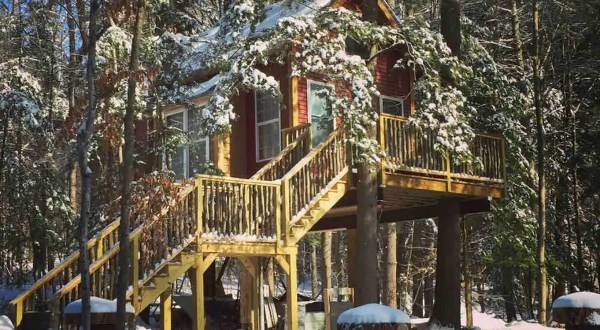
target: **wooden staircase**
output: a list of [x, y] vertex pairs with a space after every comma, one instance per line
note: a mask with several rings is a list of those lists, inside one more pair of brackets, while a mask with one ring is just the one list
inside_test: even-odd
[[[283, 265], [295, 268], [295, 249], [298, 242], [343, 196], [347, 188], [348, 169], [343, 131], [338, 128], [323, 142], [311, 150], [310, 125], [300, 125], [290, 130], [282, 131], [285, 149], [250, 179], [198, 175], [194, 183], [183, 187], [178, 197], [147, 222], [134, 229], [128, 237], [132, 256], [130, 287], [128, 297], [136, 312], [140, 313], [171, 287], [172, 283], [193, 267], [202, 274], [219, 255], [253, 256], [270, 254]], [[28, 290], [12, 301], [16, 326], [20, 325], [26, 312], [40, 310], [53, 312], [53, 328], [60, 328], [62, 311], [67, 304], [80, 298], [81, 280], [77, 270], [78, 252], [74, 254], [37, 282]], [[87, 243], [92, 255], [90, 268], [92, 295], [108, 299], [116, 299], [116, 273], [119, 244], [115, 239], [119, 221], [115, 221]], [[288, 274], [292, 282], [296, 274]]]

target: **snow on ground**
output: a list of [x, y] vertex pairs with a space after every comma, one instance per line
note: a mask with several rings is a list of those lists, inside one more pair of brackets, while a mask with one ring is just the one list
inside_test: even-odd
[[591, 292], [577, 292], [571, 294], [565, 295], [558, 298], [553, 302], [552, 307], [555, 308], [579, 308], [600, 309], [600, 294], [595, 293]]
[[14, 327], [11, 321], [7, 316], [1, 315], [0, 316], [0, 330], [14, 330]]
[[395, 308], [378, 304], [369, 304], [348, 310], [340, 314], [337, 321], [337, 324], [375, 324], [388, 323], [407, 324], [411, 322], [410, 317], [404, 312]]
[[[91, 297], [90, 299], [91, 313], [115, 313], [117, 308], [117, 302], [97, 297]], [[65, 308], [64, 313], [67, 314], [80, 314], [82, 309], [81, 298], [68, 304]], [[127, 303], [126, 308], [127, 313], [135, 313], [133, 306]]]

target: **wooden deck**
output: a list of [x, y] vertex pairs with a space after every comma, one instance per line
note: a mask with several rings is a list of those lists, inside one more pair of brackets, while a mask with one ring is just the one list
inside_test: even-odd
[[[287, 321], [289, 329], [296, 329], [297, 323], [295, 292], [297, 281], [296, 259], [298, 242], [308, 231], [341, 228], [354, 228], [356, 215], [356, 193], [352, 171], [349, 165], [345, 134], [340, 126], [315, 148], [311, 149], [310, 124], [282, 131], [285, 149], [250, 179], [201, 175], [190, 185], [183, 187], [178, 196], [153, 217], [133, 230], [129, 236], [132, 263], [129, 295], [137, 314], [158, 298], [169, 300], [169, 290], [172, 280], [195, 268], [197, 328], [203, 328], [202, 274], [218, 256], [238, 257], [252, 276], [257, 277], [256, 256], [273, 256], [287, 275], [289, 316]], [[448, 153], [438, 151], [433, 147], [434, 135], [409, 126], [406, 118], [382, 115], [380, 125], [380, 142], [387, 154], [381, 166], [379, 197], [382, 222], [437, 217], [437, 204], [444, 199], [458, 200], [461, 214], [489, 211], [489, 198], [501, 198], [504, 193], [504, 142], [500, 137], [483, 134], [477, 135], [470, 148], [476, 161], [468, 163], [455, 162]], [[79, 298], [81, 281], [76, 268], [79, 254], [75, 253], [12, 302], [16, 323], [21, 324], [24, 312], [41, 309], [53, 311], [53, 326], [59, 326], [61, 312], [67, 304]], [[120, 248], [116, 238], [117, 220], [88, 242], [92, 262], [90, 266], [92, 295], [110, 299], [115, 298], [117, 256]]]

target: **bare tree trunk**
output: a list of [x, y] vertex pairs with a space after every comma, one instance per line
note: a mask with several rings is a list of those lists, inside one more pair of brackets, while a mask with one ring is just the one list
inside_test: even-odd
[[328, 231], [322, 234], [322, 239], [323, 241], [322, 246], [323, 250], [322, 267], [322, 289], [330, 289], [332, 286], [332, 232]]
[[522, 43], [520, 35], [520, 19], [518, 13], [517, 0], [512, 0], [511, 14], [511, 18], [513, 37], [515, 43], [515, 47], [517, 54], [517, 61], [518, 67], [522, 70], [524, 67], [524, 63], [523, 50]]
[[87, 247], [88, 229], [88, 225], [90, 214], [91, 192], [91, 180], [92, 172], [88, 165], [88, 152], [93, 135], [96, 110], [95, 79], [96, 75], [95, 71], [96, 51], [96, 34], [98, 30], [96, 25], [100, 9], [98, 0], [90, 0], [90, 7], [89, 34], [87, 69], [87, 79], [88, 101], [87, 116], [84, 121], [78, 132], [77, 139], [77, 150], [80, 174], [82, 183], [81, 194], [80, 213], [78, 242], [80, 254], [79, 263], [79, 267], [81, 274], [81, 298], [82, 302], [81, 321], [81, 326], [83, 330], [89, 330], [91, 326], [90, 301], [91, 291], [90, 284], [89, 261], [89, 253]]
[[466, 326], [470, 328], [473, 327], [473, 318], [472, 295], [472, 281], [469, 270], [469, 227], [467, 223], [467, 218], [463, 216], [462, 225], [462, 254], [463, 258], [462, 263], [463, 269], [465, 305], [466, 313]]
[[485, 313], [485, 301], [484, 290], [484, 286], [482, 282], [478, 282], [480, 283], [477, 283], [477, 289], [479, 300], [478, 298], [481, 313]]
[[385, 274], [386, 274], [383, 298], [383, 304], [393, 307], [397, 307], [397, 275], [396, 271], [397, 267], [396, 244], [397, 239], [396, 230], [396, 226], [394, 223], [386, 225], [387, 232], [387, 236], [386, 240], [387, 244], [386, 251], [386, 259], [387, 261]]
[[[356, 280], [355, 299], [355, 306], [378, 302], [378, 292], [377, 281], [372, 279], [377, 273], [377, 252], [378, 248], [377, 233], [378, 222], [377, 215], [377, 199], [378, 195], [377, 188], [377, 171], [373, 169], [366, 163], [360, 163], [358, 166], [357, 180], [358, 202], [357, 216], [356, 259], [358, 263]], [[379, 12], [379, 8], [375, 0], [366, 0], [363, 7], [363, 18], [367, 21], [376, 23]], [[376, 132], [374, 128], [369, 128], [367, 134], [369, 138], [376, 138]], [[371, 46], [369, 50], [369, 56], [376, 54], [377, 50], [376, 46]], [[371, 73], [375, 71], [375, 66], [373, 62], [370, 66]]]
[[[127, 102], [127, 106], [124, 119], [124, 133], [125, 137], [124, 141], [123, 154], [124, 160], [122, 166], [123, 179], [121, 203], [121, 216], [119, 228], [119, 251], [118, 262], [119, 266], [117, 290], [117, 303], [116, 330], [125, 329], [126, 323], [126, 294], [129, 286], [130, 248], [129, 238], [130, 226], [129, 212], [131, 205], [131, 185], [133, 180], [134, 166], [134, 154], [133, 146], [135, 137], [134, 132], [134, 127], [137, 72], [139, 68], [139, 62], [140, 40], [142, 37], [143, 15], [145, 14], [145, 0], [138, 0], [136, 4], [135, 13], [135, 21], [129, 67]], [[134, 278], [133, 281], [138, 281], [138, 278]]]
[[461, 288], [460, 277], [461, 242], [460, 223], [460, 212], [458, 202], [454, 200], [445, 199], [440, 201], [439, 209], [440, 213], [438, 220], [438, 236], [436, 266], [435, 299], [430, 323], [459, 330], [460, 328], [460, 292]]
[[545, 138], [541, 100], [541, 63], [540, 52], [539, 29], [539, 16], [540, 16], [538, 0], [533, 0], [533, 28], [532, 39], [534, 51], [533, 86], [534, 84], [534, 103], [536, 116], [537, 138], [537, 160], [538, 182], [538, 219], [537, 242], [538, 291], [539, 300], [538, 317], [538, 322], [545, 325], [547, 322], [547, 300], [548, 295], [547, 280], [547, 271], [545, 257], [546, 219], [546, 196], [544, 160]]
[[311, 286], [312, 298], [314, 301], [319, 293], [318, 290], [318, 280], [317, 257], [317, 244], [311, 244], [311, 255], [310, 253], [311, 258], [310, 262], [311, 280]]

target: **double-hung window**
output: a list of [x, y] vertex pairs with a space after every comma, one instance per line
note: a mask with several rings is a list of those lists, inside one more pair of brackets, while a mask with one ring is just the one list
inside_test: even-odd
[[255, 92], [256, 134], [256, 161], [263, 161], [275, 157], [280, 150], [280, 109], [278, 100], [269, 93], [259, 92]]
[[183, 109], [167, 114], [166, 119], [166, 123], [169, 128], [183, 139], [177, 139], [179, 143], [169, 155], [169, 157], [165, 157], [165, 167], [174, 172], [177, 179], [188, 178], [199, 172], [202, 166], [209, 161], [209, 138], [201, 134], [200, 123], [201, 108], [197, 108], [193, 110]]
[[387, 96], [382, 95], [380, 99], [380, 108], [382, 113], [386, 113], [388, 114], [406, 117], [408, 116], [404, 109], [404, 103], [402, 98], [393, 97]]

